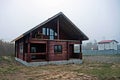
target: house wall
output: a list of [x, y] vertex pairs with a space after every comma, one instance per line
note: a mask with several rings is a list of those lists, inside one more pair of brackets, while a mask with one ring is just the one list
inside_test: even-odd
[[98, 50], [111, 50], [109, 49], [117, 50], [117, 43], [115, 41], [111, 41], [113, 42], [107, 43], [98, 44]]
[[[28, 51], [27, 53], [28, 49], [28, 43], [37, 43], [41, 42], [39, 43], [46, 42], [47, 46], [47, 48], [46, 48], [48, 52], [47, 51], [48, 56], [46, 60], [53, 61], [63, 60], [67, 60], [69, 55], [71, 54], [69, 51], [69, 45], [72, 44], [80, 44], [80, 43], [79, 39], [78, 41], [71, 41], [67, 40], [69, 41], [65, 40], [49, 40], [43, 41], [45, 40], [41, 41], [39, 41], [36, 37], [36, 40], [35, 40], [32, 38], [30, 38], [29, 34], [27, 38], [26, 36], [24, 40], [23, 38], [17, 41], [16, 42], [18, 46], [17, 47], [17, 51], [16, 55], [19, 55], [17, 56], [16, 57], [25, 61], [28, 61]], [[54, 45], [62, 45], [62, 54], [58, 54], [54, 53]], [[21, 54], [20, 50], [20, 46], [23, 46], [23, 51]]]
[[23, 46], [24, 48], [23, 42], [17, 42], [17, 44], [16, 51], [17, 49], [16, 53], [16, 57], [22, 59], [23, 61], [23, 56], [24, 52], [23, 51]]
[[117, 50], [117, 46], [119, 44], [114, 41], [110, 43], [111, 47], [111, 49]]
[[[69, 49], [69, 45], [72, 44], [80, 44], [79, 40], [78, 42], [74, 42], [70, 41], [72, 42], [68, 41], [70, 42], [66, 41], [50, 41], [48, 45], [49, 45], [49, 53], [48, 51], [49, 57], [49, 61], [63, 60], [66, 60], [70, 58], [70, 55], [71, 53]], [[54, 50], [54, 45], [62, 45], [62, 53], [55, 53]]]
[[[48, 55], [49, 53], [49, 59], [50, 61], [61, 60], [66, 60], [67, 58], [67, 46], [66, 42], [61, 41], [63, 42], [59, 41], [50, 41], [49, 44], [49, 50]], [[62, 53], [54, 53], [54, 45], [61, 45], [62, 47]]]
[[98, 50], [104, 50], [104, 44], [98, 44]]

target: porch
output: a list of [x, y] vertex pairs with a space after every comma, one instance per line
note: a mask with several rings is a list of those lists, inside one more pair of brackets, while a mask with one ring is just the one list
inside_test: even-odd
[[48, 44], [44, 43], [29, 43], [27, 44], [28, 48], [27, 46], [28, 50], [27, 48], [27, 53], [25, 53], [25, 57], [27, 62], [37, 62], [40, 61], [38, 62], [45, 61], [47, 60], [47, 49], [46, 45]]
[[[78, 59], [82, 59], [82, 57], [81, 46], [80, 41], [72, 41], [68, 40], [70, 41], [64, 40], [59, 40], [61, 41], [57, 40], [43, 40], [45, 41], [41, 40], [36, 39], [32, 40], [31, 39], [30, 43], [28, 43], [25, 45], [26, 47], [25, 51], [26, 50], [25, 54], [24, 58], [25, 57], [24, 61], [31, 62], [36, 62], [51, 61], [58, 61], [63, 60]], [[59, 45], [62, 47], [60, 49], [61, 53], [58, 53], [54, 52], [56, 47], [54, 46]], [[74, 45], [76, 44], [80, 46], [78, 46]]]

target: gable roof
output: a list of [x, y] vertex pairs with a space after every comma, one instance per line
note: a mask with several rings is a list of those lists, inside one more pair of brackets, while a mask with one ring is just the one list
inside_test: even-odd
[[119, 43], [115, 40], [103, 40], [97, 43], [100, 44], [109, 43], [115, 41], [113, 42]]
[[[59, 13], [50, 18], [43, 22], [34, 27], [28, 31], [24, 33], [12, 41], [12, 42], [17, 40], [23, 37], [36, 29], [42, 26], [56, 18], [60, 17], [61, 15], [63, 19], [64, 18], [72, 27], [70, 27], [72, 31], [73, 30], [74, 30], [74, 33], [75, 31], [74, 35], [76, 33], [78, 36], [75, 37], [81, 37], [82, 36], [83, 37], [82, 40], [88, 40], [89, 38], [79, 29], [78, 29], [76, 25], [72, 23], [70, 19], [69, 19], [61, 12], [59, 12]], [[69, 28], [66, 28], [64, 27], [66, 30], [70, 32], [70, 33], [69, 34], [72, 35], [74, 34], [73, 33], [71, 33], [71, 31], [69, 31]]]

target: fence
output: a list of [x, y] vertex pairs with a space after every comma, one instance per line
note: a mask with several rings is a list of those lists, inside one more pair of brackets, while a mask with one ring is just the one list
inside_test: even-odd
[[83, 51], [83, 55], [113, 55], [116, 54], [114, 55], [119, 54], [120, 56], [120, 50], [83, 50], [82, 53]]

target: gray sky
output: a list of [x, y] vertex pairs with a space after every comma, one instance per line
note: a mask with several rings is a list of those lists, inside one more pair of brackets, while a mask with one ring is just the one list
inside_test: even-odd
[[59, 12], [63, 12], [76, 26], [80, 29], [89, 37], [90, 41], [93, 41], [95, 38], [98, 42], [99, 41], [103, 39], [114, 39], [120, 42], [120, 0], [0, 0], [0, 39], [2, 39], [6, 41], [10, 41], [17, 37], [23, 33], [34, 27], [40, 23], [51, 17]]

